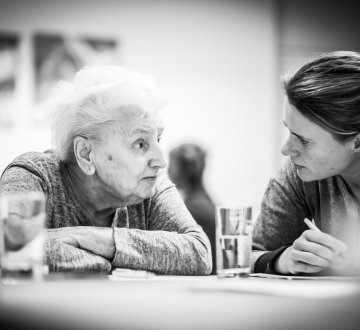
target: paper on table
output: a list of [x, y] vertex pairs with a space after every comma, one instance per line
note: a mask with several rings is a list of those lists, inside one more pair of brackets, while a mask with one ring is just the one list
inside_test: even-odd
[[277, 279], [298, 280], [323, 280], [321, 281], [327, 280], [344, 281], [342, 280], [351, 281], [359, 281], [360, 283], [360, 276], [306, 276], [286, 275], [278, 275], [262, 273], [254, 273], [249, 275], [252, 277], [256, 277], [273, 279]]
[[108, 276], [110, 280], [129, 279], [138, 279], [151, 278], [155, 276], [155, 273], [143, 270], [136, 270], [125, 268], [115, 268], [112, 272], [112, 274]]

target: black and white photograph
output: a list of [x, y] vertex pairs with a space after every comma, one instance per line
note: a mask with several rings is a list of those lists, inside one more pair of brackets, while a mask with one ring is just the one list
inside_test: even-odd
[[0, 0], [0, 330], [7, 330], [292, 330], [359, 330], [360, 326], [360, 41], [359, 0]]

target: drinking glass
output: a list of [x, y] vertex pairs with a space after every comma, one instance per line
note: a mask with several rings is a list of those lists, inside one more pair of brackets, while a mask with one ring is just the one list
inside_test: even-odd
[[15, 283], [21, 280], [41, 280], [43, 274], [46, 269], [43, 264], [44, 256], [44, 243], [45, 209], [46, 199], [44, 194], [40, 192], [16, 192], [12, 193], [2, 193], [0, 196], [0, 265], [1, 281], [4, 283]]
[[242, 277], [248, 277], [250, 273], [250, 257], [252, 241], [252, 231], [253, 227], [252, 218], [252, 206], [238, 207], [216, 206], [216, 251], [217, 273], [218, 277], [233, 277], [237, 276]]

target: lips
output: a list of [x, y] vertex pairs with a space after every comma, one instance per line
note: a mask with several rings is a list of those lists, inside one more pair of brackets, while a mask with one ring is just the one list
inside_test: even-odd
[[145, 180], [149, 180], [154, 181], [156, 180], [158, 176], [156, 175], [154, 176], [150, 176], [142, 178]]
[[305, 168], [305, 166], [299, 165], [295, 163], [292, 164], [298, 169], [303, 168]]

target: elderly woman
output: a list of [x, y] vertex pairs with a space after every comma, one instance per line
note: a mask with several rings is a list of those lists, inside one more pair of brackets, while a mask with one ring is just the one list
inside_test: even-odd
[[43, 191], [47, 197], [47, 224], [48, 240], [46, 246], [46, 257], [50, 270], [74, 270], [79, 271], [96, 270], [109, 271], [115, 267], [147, 270], [165, 274], [209, 274], [211, 270], [211, 252], [207, 237], [188, 212], [173, 184], [167, 179], [163, 170], [166, 164], [159, 142], [164, 129], [158, 111], [164, 104], [151, 78], [123, 67], [113, 66], [84, 68], [78, 72], [72, 82], [64, 85], [52, 118], [52, 129], [54, 150], [43, 152], [30, 152], [17, 157], [5, 170], [1, 179], [0, 192], [27, 191]]
[[[289, 158], [277, 176], [271, 180], [264, 195], [260, 214], [254, 230], [254, 247], [252, 255], [253, 272], [261, 272], [287, 274], [359, 274], [360, 208], [360, 54], [353, 52], [334, 52], [319, 56], [303, 65], [294, 75], [284, 77], [284, 86], [286, 97], [284, 116], [284, 124], [290, 135], [282, 149], [282, 153]], [[318, 230], [310, 230], [304, 222], [304, 218], [313, 219]]]

